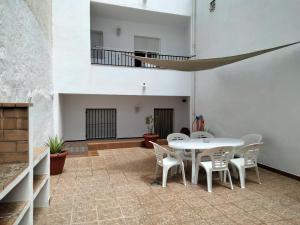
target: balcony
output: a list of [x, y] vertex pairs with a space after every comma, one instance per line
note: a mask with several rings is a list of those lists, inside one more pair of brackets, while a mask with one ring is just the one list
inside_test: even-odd
[[152, 52], [135, 51], [135, 52], [131, 51], [127, 51], [113, 50], [101, 48], [92, 48], [91, 51], [91, 64], [104, 65], [118, 66], [129, 67], [153, 68], [160, 68], [157, 66], [145, 63], [143, 63], [140, 61], [133, 58], [133, 56], [140, 56], [144, 57], [155, 58], [165, 60], [187, 60], [191, 58], [191, 56], [187, 56], [165, 55]]

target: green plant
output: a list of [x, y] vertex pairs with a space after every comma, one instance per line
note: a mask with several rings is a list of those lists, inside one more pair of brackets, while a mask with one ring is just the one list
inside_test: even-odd
[[147, 127], [149, 135], [150, 134], [154, 133], [153, 132], [154, 126], [154, 119], [152, 115], [148, 115], [150, 116], [145, 117], [145, 123]]
[[49, 137], [46, 143], [45, 144], [46, 146], [50, 148], [50, 154], [54, 154], [61, 153], [63, 148], [63, 144], [64, 144], [63, 140], [59, 138], [56, 136], [54, 137]]

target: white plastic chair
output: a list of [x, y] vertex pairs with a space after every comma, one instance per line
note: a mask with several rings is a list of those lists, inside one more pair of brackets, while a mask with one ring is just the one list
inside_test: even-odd
[[[172, 141], [189, 140], [190, 138], [190, 137], [182, 133], [172, 133], [167, 136], [167, 140], [169, 144], [170, 141]], [[185, 151], [173, 149], [185, 160], [190, 160], [190, 161], [192, 160], [192, 156], [190, 151], [184, 150]]]
[[[228, 168], [228, 164], [230, 159], [230, 154], [232, 150], [232, 148], [224, 147], [218, 147], [216, 148], [208, 149], [201, 153], [197, 155], [196, 170], [195, 178], [196, 182], [198, 182], [198, 178], [199, 168], [200, 166], [204, 168], [206, 172], [207, 176], [207, 186], [208, 192], [212, 192], [212, 172], [217, 171], [218, 171], [221, 176], [222, 172], [223, 170], [224, 172], [224, 176], [226, 177], [228, 171], [229, 182], [230, 180], [231, 189], [233, 189], [233, 187], [230, 172]], [[203, 162], [201, 158], [205, 156], [209, 156], [211, 160], [212, 161], [205, 161]], [[220, 176], [221, 180], [222, 182], [222, 176], [221, 178]]]
[[215, 138], [213, 137], [215, 136], [210, 133], [203, 131], [199, 131], [191, 133], [191, 139], [195, 139], [206, 138]]
[[248, 134], [240, 138], [244, 141], [244, 146], [255, 143], [261, 143], [262, 141], [262, 135], [258, 134]]
[[230, 163], [235, 166], [238, 170], [239, 172], [240, 182], [241, 188], [245, 188], [246, 168], [251, 168], [255, 167], [258, 181], [259, 184], [261, 184], [257, 163], [257, 159], [260, 148], [261, 147], [263, 143], [253, 143], [243, 147], [238, 150], [238, 154], [240, 155], [240, 158], [234, 158], [230, 160]]
[[[214, 134], [213, 136], [212, 134], [205, 131], [198, 131], [191, 133], [191, 139], [195, 139], [208, 138], [214, 138]], [[203, 156], [202, 161], [208, 161], [210, 160], [209, 157], [204, 157]]]
[[[248, 134], [241, 137], [241, 138], [244, 142], [244, 144], [243, 145], [239, 147], [234, 149], [234, 151], [232, 155], [232, 158], [237, 158], [241, 157], [239, 153], [238, 153], [240, 149], [241, 149], [245, 146], [250, 145], [248, 144], [261, 143], [262, 141], [262, 135], [258, 134]], [[233, 175], [237, 180], [238, 177], [238, 172], [236, 171], [236, 167], [232, 167], [232, 171]]]
[[[163, 169], [162, 186], [162, 187], [166, 187], [168, 172], [168, 170], [172, 167], [176, 166], [180, 166], [181, 168], [183, 181], [184, 185], [186, 185], [186, 181], [185, 176], [184, 166], [182, 158], [175, 152], [173, 152], [164, 148], [156, 143], [149, 141], [153, 144], [157, 162], [156, 165], [155, 177], [157, 178], [158, 174], [159, 167], [160, 165]], [[168, 155], [165, 157], [163, 156]]]

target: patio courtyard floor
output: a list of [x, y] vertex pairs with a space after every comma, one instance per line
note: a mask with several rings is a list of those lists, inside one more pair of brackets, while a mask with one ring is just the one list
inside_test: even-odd
[[[35, 224], [46, 225], [80, 224], [91, 225], [125, 224], [129, 225], [140, 224], [154, 225], [161, 224], [243, 224], [273, 224], [300, 224], [300, 182], [296, 180], [260, 168], [262, 184], [257, 184], [254, 171], [249, 170], [247, 174], [246, 189], [240, 189], [238, 180], [234, 180], [234, 191], [220, 184], [216, 179], [213, 183], [213, 193], [207, 193], [206, 188], [206, 177], [203, 171], [199, 177], [199, 185], [191, 185], [189, 181], [186, 187], [182, 184], [181, 175], [169, 178], [166, 189], [150, 183], [154, 180], [155, 162], [155, 157], [152, 149], [136, 148], [105, 150], [98, 151], [99, 156], [67, 158], [64, 173], [58, 176], [51, 176], [51, 201], [50, 208], [46, 208], [35, 211]], [[189, 178], [190, 171], [186, 171], [188, 182]]]

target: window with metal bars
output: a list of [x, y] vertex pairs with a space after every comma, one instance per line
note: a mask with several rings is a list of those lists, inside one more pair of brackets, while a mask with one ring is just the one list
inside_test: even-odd
[[86, 139], [115, 139], [116, 137], [116, 109], [86, 109]]

